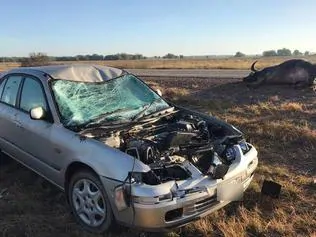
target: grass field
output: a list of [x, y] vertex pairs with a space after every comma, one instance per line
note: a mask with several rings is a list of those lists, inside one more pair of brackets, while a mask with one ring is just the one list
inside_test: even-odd
[[[123, 60], [101, 61], [82, 61], [60, 62], [50, 62], [53, 64], [78, 63], [91, 63], [98, 64], [128, 69], [249, 69], [254, 60], [259, 60], [256, 67], [261, 68], [277, 64], [295, 57], [269, 57], [253, 58], [249, 57], [241, 58], [230, 57], [228, 58], [223, 58], [201, 59], [191, 59], [159, 60], [155, 59], [137, 60]], [[0, 71], [6, 70], [20, 66], [20, 63], [0, 63]], [[313, 63], [316, 63], [316, 55], [312, 55], [314, 56], [299, 57], [307, 60]]]
[[[239, 127], [259, 150], [259, 165], [253, 181], [245, 194], [242, 202], [231, 203], [226, 207], [202, 219], [182, 228], [163, 234], [147, 234], [151, 236], [167, 236], [171, 237], [184, 236], [233, 236], [316, 236], [316, 175], [316, 100], [315, 93], [309, 88], [302, 90], [295, 90], [288, 86], [278, 87], [264, 86], [257, 90], [250, 90], [242, 84], [227, 80], [203, 79], [175, 79], [144, 78], [152, 87], [161, 88], [166, 98], [179, 104], [191, 107], [206, 113], [211, 113]], [[62, 193], [41, 178], [13, 161], [0, 167], [0, 191], [6, 189], [0, 201], [0, 236], [30, 236], [35, 237], [60, 236], [95, 236], [82, 231], [69, 214], [66, 202]], [[272, 180], [283, 185], [279, 200], [260, 195], [261, 186], [264, 179]], [[139, 236], [139, 231], [118, 227], [106, 236]]]

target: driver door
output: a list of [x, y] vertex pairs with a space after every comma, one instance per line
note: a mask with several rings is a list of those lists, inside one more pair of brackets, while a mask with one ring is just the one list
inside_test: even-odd
[[[54, 125], [50, 115], [50, 110], [46, 98], [45, 92], [41, 83], [43, 83], [36, 78], [30, 77], [26, 77], [25, 76], [20, 95], [19, 108], [21, 111], [16, 118], [21, 127], [20, 132], [20, 146], [28, 155], [27, 165], [39, 173], [52, 180], [55, 180], [59, 172], [60, 168], [53, 156], [54, 156], [53, 147], [51, 139], [51, 136]], [[42, 107], [45, 111], [47, 115], [45, 119], [41, 120], [33, 120], [30, 116], [30, 110], [36, 107]]]

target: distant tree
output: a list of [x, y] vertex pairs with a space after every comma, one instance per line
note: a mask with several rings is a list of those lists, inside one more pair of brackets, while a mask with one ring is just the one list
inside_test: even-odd
[[135, 60], [143, 59], [147, 58], [145, 57], [141, 54], [133, 54], [119, 53], [121, 54], [108, 55], [104, 56], [103, 60]]
[[138, 60], [146, 58], [141, 54], [134, 54], [136, 55], [131, 55], [131, 59], [134, 60]]
[[[30, 66], [34, 65], [35, 66], [46, 65], [50, 63], [50, 61], [78, 61], [99, 60], [134, 60], [144, 59], [148, 58], [146, 57], [141, 54], [132, 54], [122, 53], [110, 55], [92, 54], [85, 55], [67, 56], [55, 56], [57, 57], [48, 56], [44, 53], [32, 53], [27, 57], [0, 57], [0, 62], [19, 62], [24, 66]], [[156, 58], [160, 58], [160, 55], [159, 57]]]
[[164, 56], [163, 57], [163, 58], [168, 59], [174, 59], [179, 58], [177, 57], [179, 56], [169, 53]]
[[50, 58], [44, 53], [39, 52], [37, 53], [33, 52], [35, 53], [30, 53], [28, 58], [26, 58], [21, 61], [21, 65], [22, 67], [39, 66], [49, 65], [50, 63]]
[[89, 59], [88, 55], [77, 55], [76, 57], [78, 61], [84, 61], [89, 60]]
[[16, 60], [16, 61], [21, 63], [22, 65], [22, 61], [23, 63], [26, 59], [27, 61], [27, 57], [21, 57]]
[[296, 56], [300, 56], [304, 54], [302, 53], [298, 50], [297, 49], [293, 51], [293, 55]]
[[93, 54], [91, 55], [87, 55], [88, 60], [93, 60], [98, 61], [99, 60], [103, 60], [104, 56], [103, 55]]
[[291, 56], [292, 54], [290, 49], [284, 48], [282, 49], [278, 49], [277, 51], [277, 55], [280, 56]]
[[234, 57], [243, 57], [247, 56], [243, 53], [239, 51], [237, 52], [236, 53]]
[[277, 52], [274, 50], [267, 50], [269, 51], [265, 51], [261, 54], [265, 57], [277, 56]]
[[18, 58], [14, 57], [0, 57], [0, 62], [13, 62], [18, 61]]
[[104, 56], [104, 60], [118, 60], [119, 59], [118, 54], [114, 55], [108, 55]]
[[77, 57], [71, 56], [61, 56], [59, 57], [55, 57], [54, 61], [55, 60], [56, 61], [76, 61], [77, 59]]
[[309, 51], [305, 51], [304, 55], [307, 56], [311, 55], [310, 54], [310, 52]]

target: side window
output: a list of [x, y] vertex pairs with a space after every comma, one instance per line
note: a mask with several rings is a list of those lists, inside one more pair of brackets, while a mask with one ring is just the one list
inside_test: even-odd
[[7, 80], [7, 81], [3, 90], [2, 96], [1, 97], [1, 101], [11, 105], [15, 106], [18, 92], [19, 86], [22, 80], [22, 77], [20, 76], [10, 76]]
[[39, 106], [43, 107], [45, 111], [48, 111], [44, 93], [40, 83], [34, 79], [30, 78], [25, 78], [21, 94], [20, 107], [23, 111], [29, 112], [31, 108], [39, 107]]

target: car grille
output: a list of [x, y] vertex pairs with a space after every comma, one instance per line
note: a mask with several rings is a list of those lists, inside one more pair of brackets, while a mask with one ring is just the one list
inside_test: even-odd
[[201, 212], [208, 209], [213, 206], [220, 202], [217, 201], [217, 200], [216, 196], [213, 196], [199, 201], [192, 205], [188, 206], [187, 205], [184, 209], [184, 215], [189, 215], [194, 214], [198, 212]]

